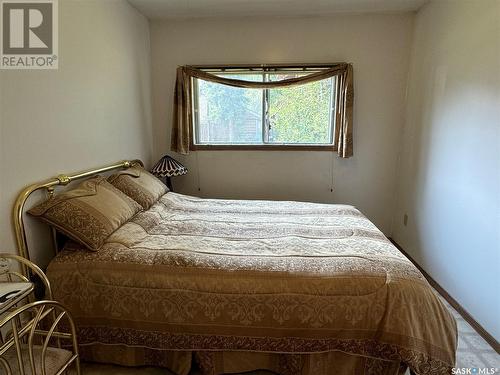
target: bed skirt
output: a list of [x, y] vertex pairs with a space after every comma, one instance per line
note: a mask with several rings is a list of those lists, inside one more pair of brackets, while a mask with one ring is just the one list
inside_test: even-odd
[[95, 344], [82, 346], [80, 350], [82, 360], [90, 362], [108, 363], [126, 366], [156, 366], [166, 368], [177, 375], [188, 375], [192, 367], [198, 368], [202, 375], [216, 375], [245, 373], [257, 370], [268, 370], [280, 375], [340, 375], [344, 374], [363, 375], [400, 375], [405, 373], [407, 366], [399, 362], [391, 362], [373, 358], [358, 356], [337, 351], [308, 354], [292, 354], [222, 351], [178, 351], [160, 350], [120, 345], [112, 345]]

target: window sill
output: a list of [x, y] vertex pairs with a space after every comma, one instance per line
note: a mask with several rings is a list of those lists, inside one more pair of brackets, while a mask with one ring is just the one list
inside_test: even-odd
[[335, 151], [334, 147], [330, 144], [314, 145], [291, 145], [271, 144], [239, 145], [231, 145], [199, 144], [192, 144], [190, 148], [194, 151], [331, 151], [329, 152]]

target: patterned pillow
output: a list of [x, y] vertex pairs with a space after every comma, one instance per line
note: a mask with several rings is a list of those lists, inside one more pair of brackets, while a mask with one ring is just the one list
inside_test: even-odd
[[161, 196], [168, 192], [168, 189], [164, 183], [141, 167], [133, 167], [113, 175], [108, 178], [108, 180], [111, 184], [136, 201], [145, 209], [149, 209], [152, 205], [158, 201]]
[[142, 209], [136, 202], [106, 181], [105, 177], [96, 176], [83, 182], [73, 189], [58, 195], [30, 209], [28, 213], [41, 219], [76, 241], [84, 245], [90, 250], [97, 251], [108, 237], [112, 233]]

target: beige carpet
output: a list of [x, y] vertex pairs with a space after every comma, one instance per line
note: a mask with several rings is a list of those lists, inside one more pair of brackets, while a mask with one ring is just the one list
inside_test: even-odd
[[[466, 368], [477, 369], [471, 374], [478, 374], [480, 369], [486, 368], [490, 369], [493, 368], [494, 372], [487, 372], [487, 374], [500, 374], [500, 357], [488, 343], [461, 317], [459, 313], [455, 310], [443, 299], [443, 301], [456, 318], [459, 332], [459, 340], [457, 354], [457, 368]], [[102, 374], [111, 375], [167, 375], [173, 374], [166, 370], [158, 368], [128, 368], [96, 364], [83, 363], [83, 375], [98, 375]], [[272, 374], [269, 372], [260, 372], [246, 373], [244, 375], [257, 375]]]

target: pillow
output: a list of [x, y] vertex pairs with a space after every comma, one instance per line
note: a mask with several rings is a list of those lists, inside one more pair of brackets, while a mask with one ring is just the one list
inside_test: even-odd
[[133, 199], [145, 209], [149, 209], [152, 205], [158, 201], [161, 196], [168, 192], [168, 189], [164, 183], [141, 167], [134, 166], [128, 169], [108, 177], [108, 181], [115, 187]]
[[142, 209], [140, 205], [106, 181], [105, 177], [96, 176], [81, 183], [73, 189], [58, 195], [29, 210], [28, 213], [41, 219], [56, 228], [67, 236], [84, 245], [90, 250], [97, 251], [108, 237], [112, 233]]

